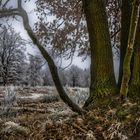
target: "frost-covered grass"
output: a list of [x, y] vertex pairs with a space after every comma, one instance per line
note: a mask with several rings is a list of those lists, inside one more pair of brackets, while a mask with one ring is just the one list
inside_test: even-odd
[[89, 92], [88, 88], [84, 88], [74, 87], [75, 88], [68, 87], [66, 91], [67, 91], [67, 93], [70, 97], [76, 104], [83, 105], [86, 100], [87, 100], [88, 96], [88, 92]]
[[[26, 87], [16, 86], [14, 87], [13, 87], [15, 92], [17, 92], [17, 98], [28, 98], [33, 99], [33, 100], [41, 97], [42, 99], [42, 97], [46, 99], [49, 98], [50, 101], [52, 97], [52, 101], [54, 101], [54, 98], [59, 98], [59, 94], [57, 92], [55, 87], [49, 86], [42, 86], [30, 87]], [[71, 99], [76, 103], [82, 105], [80, 104], [84, 104], [85, 101], [88, 97], [88, 92], [89, 92], [88, 88], [74, 87], [65, 87], [66, 92]], [[1, 91], [6, 90], [6, 87], [0, 87]]]
[[[5, 105], [10, 104], [10, 108], [8, 114], [9, 116], [9, 112], [18, 110], [18, 114], [14, 117], [10, 116], [6, 118], [0, 118], [0, 130], [4, 136], [8, 135], [9, 139], [17, 138], [24, 139], [27, 134], [27, 139], [62, 139], [66, 137], [67, 139], [86, 140], [89, 136], [93, 139], [94, 137], [99, 140], [117, 139], [124, 140], [129, 140], [127, 139], [135, 140], [140, 137], [140, 102], [136, 103], [131, 101], [125, 103], [119, 104], [118, 99], [116, 96], [111, 99], [105, 98], [103, 103], [103, 100], [95, 102], [92, 111], [90, 111], [84, 116], [80, 116], [75, 113], [71, 111], [69, 107], [63, 103], [54, 87], [14, 87], [14, 89], [8, 90], [8, 87], [4, 87], [0, 92], [1, 97], [3, 98], [3, 103], [1, 107], [5, 104]], [[88, 96], [88, 89], [84, 88], [74, 87], [76, 88], [65, 87], [66, 92], [72, 100], [81, 106], [83, 105]], [[0, 134], [0, 139], [5, 140], [1, 138], [1, 133]], [[25, 136], [22, 138], [20, 137]], [[17, 103], [17, 105], [14, 104]]]
[[12, 107], [16, 102], [16, 94], [14, 86], [7, 86], [9, 87], [5, 87], [3, 94], [3, 100], [4, 98], [2, 105], [2, 110], [1, 114], [10, 114], [10, 110]]
[[10, 121], [6, 122], [3, 124], [3, 127], [0, 133], [3, 134], [12, 134], [10, 133], [14, 134], [18, 134], [18, 133], [22, 135], [26, 135], [25, 136], [29, 133], [29, 129], [26, 128], [22, 126], [20, 126], [20, 124]]
[[[37, 103], [35, 104], [42, 103], [48, 103], [63, 102], [60, 98], [58, 93], [57, 92], [55, 87], [50, 87], [46, 86], [40, 87], [42, 86], [34, 87], [22, 87], [18, 86], [14, 87], [12, 86], [8, 86], [10, 87], [0, 87], [1, 90], [3, 94], [1, 94], [2, 103], [0, 107], [1, 110], [2, 108], [2, 113], [0, 114], [8, 114], [9, 117], [10, 115], [11, 108], [15, 107], [16, 104], [16, 107], [20, 106], [20, 104], [28, 104]], [[80, 105], [81, 106], [83, 105], [88, 96], [88, 89], [86, 88], [73, 87], [75, 88], [67, 87], [65, 87], [66, 92], [68, 95], [75, 103]], [[62, 108], [61, 111], [63, 111]]]
[[[22, 87], [18, 86], [14, 87], [15, 86], [11, 86], [7, 87], [0, 87], [2, 93], [0, 95], [1, 104], [0, 107], [1, 114], [0, 112], [1, 117], [3, 114], [9, 117], [18, 113], [18, 109], [21, 107], [21, 108], [24, 108], [24, 105], [28, 104], [33, 107], [35, 107], [31, 109], [34, 110], [42, 103], [45, 104], [54, 103], [54, 105], [57, 101], [58, 103], [61, 102], [64, 104], [62, 100], [60, 98], [58, 93], [57, 92], [55, 87], [47, 87], [49, 86], [41, 87], [42, 86], [34, 87]], [[88, 89], [86, 88], [73, 87], [75, 88], [67, 87], [65, 87], [66, 92], [71, 99], [77, 104], [78, 104], [81, 106], [83, 105], [88, 96]], [[57, 108], [56, 107], [55, 112], [61, 112], [66, 111], [68, 107], [66, 106], [66, 107]], [[49, 111], [53, 110], [53, 106], [51, 109], [48, 109]], [[22, 107], [20, 106], [22, 105]], [[17, 112], [16, 110], [17, 108]], [[13, 112], [14, 110], [14, 114]], [[23, 110], [24, 112], [24, 109]]]

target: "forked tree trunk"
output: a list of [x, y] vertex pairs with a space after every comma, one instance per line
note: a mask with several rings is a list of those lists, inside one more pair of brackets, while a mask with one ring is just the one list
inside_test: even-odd
[[83, 5], [87, 22], [87, 26], [88, 28], [90, 45], [91, 53], [91, 80], [90, 91], [90, 95], [84, 106], [85, 107], [86, 107], [91, 104], [94, 99], [94, 98], [99, 97], [99, 98], [106, 95], [112, 94], [115, 92], [116, 88], [115, 78], [114, 74], [113, 63], [112, 51], [110, 38], [108, 24], [105, 6], [104, 0], [83, 0]]
[[131, 64], [131, 60], [133, 53], [133, 49], [135, 38], [137, 26], [139, 17], [140, 1], [138, 0], [134, 0], [133, 3], [131, 18], [129, 33], [128, 40], [128, 44], [124, 60], [123, 67], [123, 74], [121, 86], [120, 93], [121, 99], [123, 99], [127, 97], [128, 90], [128, 86], [131, 75], [130, 64]]

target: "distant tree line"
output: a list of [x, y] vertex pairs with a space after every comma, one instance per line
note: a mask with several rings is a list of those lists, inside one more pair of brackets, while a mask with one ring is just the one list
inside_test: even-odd
[[[27, 65], [25, 67], [24, 65], [25, 75], [22, 77], [24, 77], [24, 81], [22, 83], [23, 85], [30, 86], [54, 86], [54, 83], [52, 78], [51, 75], [50, 71], [46, 63], [44, 63], [44, 61], [40, 55], [29, 55], [29, 62], [25, 64]], [[63, 86], [78, 87], [88, 87], [89, 85], [89, 69], [84, 69], [84, 70], [74, 65], [73, 65], [68, 68], [64, 70], [60, 69], [58, 69], [59, 75], [61, 81]]]
[[[48, 67], [43, 58], [39, 55], [35, 54], [31, 55], [32, 54], [26, 54], [25, 52], [26, 41], [21, 38], [20, 34], [16, 33], [15, 32], [11, 27], [7, 27], [5, 26], [0, 29], [0, 79], [0, 85], [15, 85], [36, 86], [53, 86], [54, 84]], [[59, 75], [63, 85], [65, 86], [69, 86], [76, 87], [74, 86], [84, 87], [88, 87], [89, 85], [89, 69], [84, 69], [84, 70], [74, 65], [64, 70], [60, 69], [59, 70]]]
[[[77, 65], [73, 65], [68, 68], [69, 69], [63, 70], [59, 69], [58, 71], [59, 73], [60, 79], [62, 83], [64, 86], [77, 87], [88, 87], [89, 85], [90, 80], [89, 79], [89, 69], [84, 69], [84, 70], [76, 66]], [[44, 81], [44, 84], [47, 85], [53, 85], [53, 81], [51, 77], [51, 75], [49, 69], [47, 69], [48, 71], [45, 70], [44, 73], [44, 78], [43, 76]]]

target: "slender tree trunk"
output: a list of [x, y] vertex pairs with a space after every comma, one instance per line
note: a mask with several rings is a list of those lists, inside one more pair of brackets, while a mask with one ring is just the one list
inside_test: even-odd
[[86, 21], [87, 19], [87, 24], [89, 35], [90, 46], [91, 52], [91, 80], [90, 91], [90, 95], [84, 106], [85, 107], [92, 103], [92, 102], [95, 97], [99, 97], [114, 93], [116, 89], [115, 77], [114, 75], [113, 62], [112, 51], [110, 39], [109, 30], [108, 25], [106, 12], [104, 0], [83, 0], [83, 6], [85, 11]]
[[120, 52], [120, 64], [119, 73], [118, 86], [119, 90], [121, 86], [121, 85], [123, 70], [123, 63], [126, 51], [128, 40], [129, 30], [130, 24], [130, 20], [132, 8], [132, 5], [130, 1], [128, 0], [122, 0], [121, 13], [121, 38], [120, 43], [121, 41]]
[[120, 93], [121, 99], [123, 99], [127, 97], [128, 90], [128, 86], [131, 75], [130, 64], [131, 64], [131, 60], [133, 53], [133, 49], [135, 38], [137, 26], [139, 17], [140, 1], [138, 0], [134, 0], [133, 3], [131, 18], [130, 29], [129, 28], [128, 44], [124, 60], [123, 67], [123, 74], [121, 86]]
[[134, 54], [133, 67], [132, 74], [130, 82], [129, 91], [129, 96], [131, 96], [135, 97], [140, 96], [140, 17], [139, 20], [137, 28], [135, 43], [134, 48]]

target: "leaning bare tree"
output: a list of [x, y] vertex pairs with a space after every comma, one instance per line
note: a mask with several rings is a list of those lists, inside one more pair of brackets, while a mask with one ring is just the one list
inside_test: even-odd
[[79, 113], [80, 114], [82, 114], [84, 112], [83, 109], [82, 109], [71, 100], [66, 93], [60, 81], [60, 77], [59, 79], [57, 68], [53, 60], [47, 51], [41, 44], [38, 40], [31, 27], [29, 23], [29, 19], [27, 14], [25, 10], [23, 9], [22, 4], [22, 0], [18, 0], [17, 3], [18, 1], [18, 7], [13, 9], [4, 9], [0, 10], [0, 17], [3, 18], [1, 17], [17, 16], [21, 16], [23, 20], [23, 24], [25, 29], [35, 45], [37, 46], [45, 60], [48, 62], [48, 65], [50, 69], [54, 83], [59, 94], [62, 100], [71, 107], [72, 110]]

